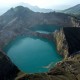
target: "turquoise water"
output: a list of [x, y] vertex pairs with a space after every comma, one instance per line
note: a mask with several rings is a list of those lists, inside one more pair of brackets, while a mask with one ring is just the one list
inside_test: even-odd
[[18, 66], [19, 69], [27, 73], [34, 73], [45, 72], [47, 71], [59, 61], [61, 61], [63, 58], [57, 53], [55, 45], [53, 42], [45, 39], [40, 38], [28, 37], [20, 37], [16, 38], [14, 41], [10, 42], [4, 49], [6, 53], [7, 51], [7, 54], [15, 65]]
[[33, 27], [29, 28], [30, 30], [42, 33], [46, 32], [45, 33], [55, 32], [53, 31], [57, 30], [61, 28], [61, 26], [51, 25], [43, 24], [44, 25], [39, 25], [31, 26]]

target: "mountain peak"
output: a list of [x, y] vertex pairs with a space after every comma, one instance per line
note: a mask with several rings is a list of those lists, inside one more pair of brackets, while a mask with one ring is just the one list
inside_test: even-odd
[[21, 5], [30, 9], [31, 10], [35, 12], [43, 12], [41, 13], [53, 12], [53, 10], [51, 9], [40, 8], [37, 6], [33, 6], [27, 3], [22, 2], [16, 5]]
[[18, 6], [14, 8], [20, 9], [24, 9], [26, 7], [21, 6]]
[[22, 17], [27, 14], [32, 14], [34, 12], [28, 8], [22, 6], [18, 6], [14, 8], [10, 8], [7, 12], [2, 15], [4, 16], [5, 14], [6, 18], [8, 16], [12, 17], [13, 16]]
[[28, 12], [33, 12], [33, 11], [26, 7], [20, 6], [18, 6], [13, 9], [16, 11], [28, 11], [26, 12], [30, 11]]

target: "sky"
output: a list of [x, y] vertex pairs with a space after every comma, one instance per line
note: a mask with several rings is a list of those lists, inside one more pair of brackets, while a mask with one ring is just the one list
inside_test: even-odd
[[80, 4], [80, 0], [0, 0], [0, 8], [11, 6], [18, 3], [25, 2], [23, 3], [28, 3], [34, 6], [37, 6], [41, 8], [45, 8], [56, 9], [65, 9], [69, 7], [73, 6], [77, 4]]

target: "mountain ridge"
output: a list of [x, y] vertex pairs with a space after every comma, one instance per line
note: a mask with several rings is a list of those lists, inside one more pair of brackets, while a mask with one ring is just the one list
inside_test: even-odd
[[[35, 12], [40, 12], [44, 13], [53, 12], [53, 10], [51, 9], [40, 8], [37, 6], [33, 6], [27, 3], [24, 3], [22, 2], [18, 4], [19, 5], [26, 7], [30, 9]], [[17, 5], [16, 5], [16, 6], [17, 6]]]
[[74, 6], [62, 11], [63, 12], [65, 13], [77, 15], [80, 14], [80, 4], [78, 4]]
[[1, 6], [0, 10], [1, 8], [0, 15], [2, 15], [8, 10], [12, 7], [15, 8], [17, 6], [23, 6], [30, 9], [35, 12], [39, 12], [44, 13], [53, 12], [55, 10], [50, 9], [40, 8], [37, 6], [33, 6], [27, 3], [26, 3], [20, 2], [22, 3], [17, 3], [10, 6], [2, 7]]
[[71, 17], [70, 15], [67, 15], [63, 13], [52, 12], [48, 13], [44, 13], [34, 12], [31, 10], [25, 7], [19, 6], [18, 7], [12, 8], [5, 13], [1, 16], [0, 17], [0, 25], [4, 26], [15, 18], [17, 18], [17, 21], [16, 22], [22, 21], [23, 24], [27, 25], [27, 23], [29, 27], [30, 26], [33, 24], [31, 23], [36, 24], [52, 24], [57, 25], [68, 26], [66, 27], [71, 26], [72, 26], [72, 23], [70, 22], [71, 20], [70, 16]]

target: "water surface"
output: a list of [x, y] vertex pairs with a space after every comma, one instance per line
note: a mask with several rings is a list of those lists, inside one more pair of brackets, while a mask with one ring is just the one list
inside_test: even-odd
[[19, 69], [27, 73], [31, 73], [44, 72], [48, 71], [51, 67], [55, 65], [56, 62], [57, 64], [57, 62], [62, 60], [62, 57], [57, 53], [55, 43], [54, 45], [53, 41], [51, 41], [44, 39], [40, 38], [28, 37], [20, 37], [16, 38], [13, 42], [12, 40], [4, 49], [7, 53], [7, 54], [11, 59], [14, 64], [19, 67]]
[[44, 24], [43, 25], [39, 25], [31, 26], [33, 27], [29, 28], [30, 30], [42, 33], [44, 33], [48, 34], [55, 31], [55, 30], [59, 30], [61, 27], [62, 26], [50, 25]]

